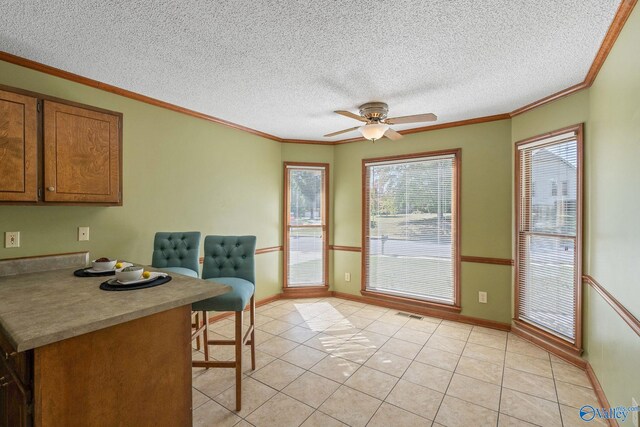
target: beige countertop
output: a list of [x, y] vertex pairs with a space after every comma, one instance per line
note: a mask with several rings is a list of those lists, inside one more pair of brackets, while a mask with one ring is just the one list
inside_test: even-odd
[[[64, 269], [0, 277], [0, 330], [17, 352], [21, 352], [167, 310], [219, 295], [228, 291], [230, 287], [216, 283], [174, 274], [171, 281], [163, 285], [139, 290], [110, 292], [99, 289], [99, 285], [114, 276], [98, 277], [76, 277], [72, 274], [77, 268]], [[151, 272], [156, 269], [147, 267]]]

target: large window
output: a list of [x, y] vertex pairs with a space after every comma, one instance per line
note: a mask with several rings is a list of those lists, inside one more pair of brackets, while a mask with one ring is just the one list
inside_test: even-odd
[[363, 160], [363, 195], [364, 199], [363, 224], [363, 294], [414, 299], [438, 304], [443, 307], [456, 308], [459, 304], [459, 246], [458, 241], [459, 189], [459, 149], [434, 153], [423, 153], [409, 156]]
[[581, 226], [582, 126], [577, 126], [522, 142], [517, 144], [516, 168], [517, 172], [517, 212], [516, 307], [516, 319], [534, 327], [549, 337], [567, 342], [578, 349], [580, 345]]
[[328, 248], [327, 235], [328, 208], [327, 201], [328, 186], [327, 182], [328, 164], [285, 163], [285, 222], [284, 251], [285, 277], [284, 284], [285, 288], [301, 288], [324, 287], [328, 286], [327, 277], [327, 252]]

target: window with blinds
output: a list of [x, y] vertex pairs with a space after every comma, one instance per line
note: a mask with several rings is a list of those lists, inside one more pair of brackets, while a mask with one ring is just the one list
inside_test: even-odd
[[580, 288], [581, 175], [581, 132], [577, 129], [517, 145], [518, 190], [517, 223], [517, 269], [516, 310], [518, 319], [559, 337], [569, 343], [576, 344], [577, 336]]
[[327, 256], [326, 226], [327, 222], [327, 201], [326, 197], [327, 179], [327, 165], [300, 164], [285, 163], [285, 275], [285, 287], [297, 287], [326, 286]]
[[364, 252], [363, 256], [364, 288], [369, 291], [457, 306], [457, 240], [457, 224], [458, 150], [450, 152], [382, 160], [364, 161], [364, 213], [363, 230]]

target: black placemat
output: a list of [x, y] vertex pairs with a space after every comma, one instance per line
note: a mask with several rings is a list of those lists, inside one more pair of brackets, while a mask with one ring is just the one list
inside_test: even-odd
[[100, 284], [100, 289], [107, 291], [125, 291], [143, 289], [153, 287], [167, 283], [172, 280], [172, 276], [161, 276], [152, 281], [143, 283], [139, 283], [127, 285], [113, 285], [110, 283], [116, 280], [114, 279], [109, 280]]
[[87, 270], [91, 270], [91, 267], [80, 269], [79, 269], [73, 272], [74, 276], [79, 277], [93, 277], [110, 276], [115, 275], [115, 270], [109, 270], [102, 272], [97, 273], [95, 272], [88, 272]]

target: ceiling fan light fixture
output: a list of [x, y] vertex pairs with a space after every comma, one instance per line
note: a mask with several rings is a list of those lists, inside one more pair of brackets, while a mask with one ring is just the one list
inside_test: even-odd
[[383, 137], [385, 133], [389, 128], [389, 125], [381, 123], [371, 123], [363, 126], [359, 129], [364, 138], [374, 141], [379, 139]]

